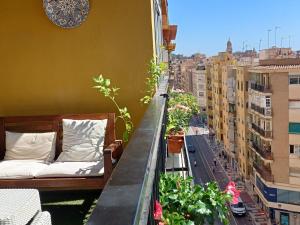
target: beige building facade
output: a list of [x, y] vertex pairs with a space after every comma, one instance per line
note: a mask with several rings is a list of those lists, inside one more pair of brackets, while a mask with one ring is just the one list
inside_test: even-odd
[[210, 131], [215, 137], [217, 141], [223, 144], [228, 163], [239, 172], [242, 178], [251, 182], [257, 196], [257, 200], [273, 222], [279, 224], [300, 225], [300, 219], [300, 59], [295, 58], [290, 49], [283, 49], [281, 53], [277, 48], [263, 51], [260, 59], [251, 57], [234, 59], [230, 53], [225, 52], [211, 58], [206, 65], [206, 80], [208, 124]]
[[287, 220], [287, 224], [296, 225], [300, 224], [300, 129], [300, 61], [289, 59], [279, 59], [271, 61], [261, 62], [261, 66], [254, 67], [249, 69], [250, 77], [249, 102], [250, 106], [249, 111], [249, 147], [252, 151], [253, 174], [252, 181], [255, 186], [255, 190], [258, 195], [258, 199], [274, 221], [281, 223]]
[[206, 98], [207, 96], [206, 102], [206, 106], [207, 122], [208, 128], [211, 130], [213, 130], [213, 104], [212, 100], [213, 96], [212, 85], [212, 73], [213, 75], [212, 65], [211, 63], [207, 63], [205, 67], [206, 67], [205, 73], [206, 87]]
[[222, 71], [223, 67], [227, 65], [233, 65], [235, 61], [230, 53], [226, 52], [221, 52], [216, 56], [212, 57], [209, 61], [206, 66], [206, 75], [207, 87], [212, 90], [207, 90], [207, 99], [208, 107], [207, 105], [208, 123], [210, 128], [211, 133], [213, 133], [218, 141], [223, 142], [224, 138], [223, 131], [224, 122], [223, 113], [224, 112], [223, 107], [223, 96]]
[[251, 168], [249, 161], [250, 155], [248, 145], [248, 125], [247, 121], [249, 104], [248, 101], [248, 89], [249, 83], [248, 66], [237, 66], [236, 71], [236, 122], [237, 144], [237, 155], [240, 175], [245, 178], [249, 179]]
[[201, 111], [206, 111], [206, 80], [205, 75], [206, 75], [204, 66], [198, 66], [194, 69], [192, 69], [192, 92], [195, 97], [196, 97], [198, 102], [201, 109]]
[[237, 169], [236, 150], [237, 139], [236, 124], [236, 88], [235, 90], [236, 82], [236, 67], [232, 65], [224, 65], [222, 68], [222, 96], [223, 118], [222, 116], [223, 122], [223, 142], [225, 153], [227, 157], [228, 161], [232, 166], [233, 168]]

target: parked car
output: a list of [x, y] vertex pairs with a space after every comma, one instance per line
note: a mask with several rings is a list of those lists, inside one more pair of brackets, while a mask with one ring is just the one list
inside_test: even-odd
[[238, 203], [234, 204], [230, 203], [230, 209], [233, 215], [236, 216], [245, 216], [246, 214], [246, 208], [241, 198], [239, 196], [238, 201]]
[[187, 147], [189, 152], [194, 153], [195, 151], [195, 147], [192, 145], [188, 145]]

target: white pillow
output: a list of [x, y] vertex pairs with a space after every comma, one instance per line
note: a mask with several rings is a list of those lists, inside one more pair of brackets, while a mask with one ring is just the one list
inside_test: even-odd
[[19, 133], [6, 131], [6, 150], [4, 160], [26, 160], [30, 159], [35, 160], [43, 160], [47, 162], [52, 162], [55, 156], [56, 138], [56, 132], [36, 133]]
[[79, 120], [63, 119], [63, 140], [62, 151], [57, 160], [59, 162], [81, 161], [84, 162], [99, 161], [103, 159], [103, 150], [105, 134], [106, 127], [107, 123], [107, 119], [103, 120]]

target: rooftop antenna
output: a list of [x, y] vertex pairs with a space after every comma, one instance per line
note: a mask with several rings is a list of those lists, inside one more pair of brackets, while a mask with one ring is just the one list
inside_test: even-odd
[[275, 48], [276, 46], [276, 39], [277, 31], [280, 27], [279, 26], [275, 26], [275, 31], [274, 29], [275, 37]]
[[288, 36], [289, 40], [289, 48], [291, 48], [291, 35]]
[[244, 53], [245, 45], [245, 41], [243, 41], [242, 53], [243, 51]]
[[281, 49], [283, 47], [283, 43], [284, 37], [281, 37]]
[[259, 52], [261, 50], [261, 46], [262, 40], [261, 38], [259, 41]]
[[270, 32], [273, 30], [269, 29], [267, 30], [268, 34], [268, 50], [269, 48], [269, 40]]

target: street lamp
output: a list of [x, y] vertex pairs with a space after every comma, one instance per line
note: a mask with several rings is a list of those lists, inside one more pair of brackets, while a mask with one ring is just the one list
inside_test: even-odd
[[270, 32], [273, 30], [269, 29], [267, 30], [268, 34], [268, 50], [269, 48], [269, 38]]
[[275, 31], [274, 29], [275, 35], [275, 48], [276, 46], [276, 37], [277, 31], [280, 27], [279, 26], [275, 26]]

